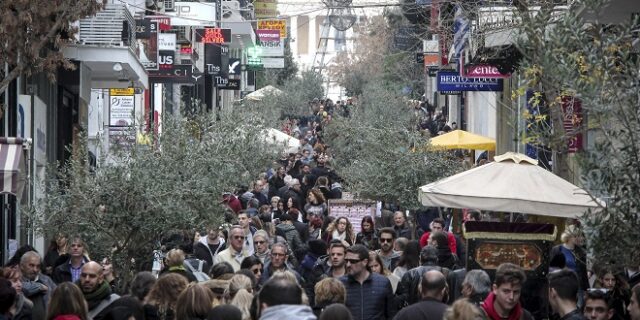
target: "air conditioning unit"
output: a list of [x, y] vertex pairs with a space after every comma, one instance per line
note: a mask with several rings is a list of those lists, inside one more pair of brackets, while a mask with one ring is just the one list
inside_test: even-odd
[[162, 0], [164, 3], [164, 10], [167, 11], [175, 11], [175, 0]]
[[222, 18], [223, 20], [234, 21], [242, 21], [244, 20], [241, 14], [240, 8], [241, 10], [240, 3], [237, 1], [222, 1], [221, 4]]

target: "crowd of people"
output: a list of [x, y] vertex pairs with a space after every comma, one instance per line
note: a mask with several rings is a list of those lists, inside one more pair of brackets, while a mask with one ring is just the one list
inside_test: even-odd
[[[125, 284], [117, 277], [109, 260], [91, 260], [86, 242], [81, 237], [58, 235], [43, 256], [30, 246], [22, 246], [0, 271], [0, 320], [37, 319], [57, 320], [148, 319], [301, 320], [314, 319], [349, 320], [408, 319], [449, 320], [530, 320], [540, 310], [526, 310], [521, 301], [528, 274], [518, 265], [503, 262], [491, 276], [484, 270], [466, 270], [466, 251], [461, 236], [449, 231], [449, 221], [446, 216], [422, 215], [410, 221], [407, 212], [386, 204], [380, 217], [364, 215], [357, 229], [347, 217], [330, 216], [327, 200], [342, 198], [341, 178], [329, 165], [333, 155], [322, 139], [322, 128], [331, 121], [332, 111], [343, 110], [318, 99], [311, 104], [312, 115], [287, 123], [289, 131], [301, 140], [300, 150], [279, 160], [274, 167], [257, 177], [251, 186], [223, 194], [220, 201], [227, 211], [224, 225], [210, 225], [198, 233], [170, 232], [162, 244], [164, 249], [152, 270], [139, 272], [130, 283]], [[640, 320], [640, 266], [631, 266], [621, 272], [604, 266], [597, 269], [595, 278], [590, 276], [579, 227], [569, 226], [562, 235], [562, 242], [550, 252], [550, 270], [545, 284], [549, 292], [540, 308], [550, 308], [554, 320]], [[483, 220], [480, 212], [470, 211], [464, 219]]]

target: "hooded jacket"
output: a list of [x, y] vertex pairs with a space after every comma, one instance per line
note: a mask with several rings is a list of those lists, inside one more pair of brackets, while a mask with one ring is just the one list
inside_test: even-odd
[[277, 234], [285, 238], [290, 248], [294, 252], [303, 248], [304, 244], [301, 239], [300, 235], [294, 225], [285, 223], [282, 223], [276, 226], [276, 234]]
[[316, 317], [312, 310], [309, 306], [301, 305], [278, 305], [266, 308], [259, 319], [260, 320], [281, 320], [285, 318], [288, 320], [316, 320]]
[[207, 241], [207, 236], [202, 236], [199, 241], [194, 247], [194, 256], [198, 259], [202, 260], [206, 262], [206, 266], [205, 267], [207, 272], [213, 265], [213, 260], [217, 254], [225, 249], [225, 241], [223, 237], [219, 237], [219, 245], [216, 251], [211, 251]]

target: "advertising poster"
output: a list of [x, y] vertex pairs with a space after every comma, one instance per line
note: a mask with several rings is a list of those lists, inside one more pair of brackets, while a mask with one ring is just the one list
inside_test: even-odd
[[260, 47], [259, 55], [263, 57], [284, 57], [284, 41], [280, 38], [280, 34], [279, 30], [262, 29], [258, 29], [256, 32], [259, 42], [259, 49]]
[[[110, 126], [118, 126], [122, 127], [127, 126], [133, 126], [135, 123], [135, 114], [134, 116], [135, 102], [133, 88], [128, 88], [126, 89], [110, 89]], [[132, 92], [126, 91], [130, 89]]]
[[257, 0], [253, 2], [254, 6], [254, 11], [256, 18], [260, 19], [276, 17], [278, 15], [277, 8], [277, 0]]
[[283, 39], [287, 37], [287, 27], [286, 20], [282, 19], [269, 19], [267, 20], [258, 20], [257, 25], [257, 29], [259, 29], [278, 30], [280, 33], [280, 37], [283, 38]]
[[136, 33], [137, 45], [136, 52], [140, 61], [146, 70], [158, 70], [159, 66], [158, 61], [158, 22], [152, 22], [147, 19], [136, 19]]

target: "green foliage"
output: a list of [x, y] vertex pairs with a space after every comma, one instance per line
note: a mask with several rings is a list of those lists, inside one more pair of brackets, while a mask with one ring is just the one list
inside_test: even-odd
[[[77, 20], [94, 15], [106, 1], [86, 0], [63, 0], [57, 1], [32, 0], [28, 1], [0, 1], [0, 54], [0, 83], [0, 93], [19, 75], [29, 75], [43, 71], [51, 78], [55, 78], [57, 68], [62, 65], [67, 68], [73, 68], [73, 64], [64, 58], [60, 49], [68, 43], [68, 39], [72, 39], [77, 31], [73, 24]], [[5, 64], [10, 68], [5, 72]]]
[[411, 126], [413, 113], [403, 98], [380, 83], [374, 83], [366, 88], [367, 94], [359, 98], [357, 108], [353, 111], [351, 118], [336, 117], [325, 130], [325, 138], [335, 154], [335, 160], [332, 164], [346, 183], [347, 189], [362, 198], [375, 199], [397, 204], [406, 209], [416, 209], [421, 207], [417, 195], [418, 187], [455, 173], [461, 166], [449, 157], [447, 153], [431, 152], [426, 150], [427, 140]]
[[[276, 158], [279, 148], [266, 144], [260, 134], [263, 127], [260, 119], [253, 119], [250, 125], [227, 117], [215, 122], [210, 115], [201, 115], [187, 120], [165, 119], [162, 125], [163, 132], [155, 147], [139, 145], [115, 150], [106, 158], [100, 159], [97, 168], [91, 170], [80, 155], [46, 180], [47, 196], [39, 205], [31, 220], [36, 222], [35, 228], [42, 233], [56, 230], [72, 235], [80, 235], [88, 242], [92, 259], [111, 257], [117, 270], [127, 284], [134, 272], [151, 259], [151, 252], [165, 233], [171, 230], [198, 230], [209, 224], [218, 224], [222, 222], [225, 209], [220, 203], [223, 191], [233, 191], [238, 184], [248, 185]], [[77, 155], [86, 154], [86, 150], [78, 150]]]
[[[545, 96], [536, 98], [549, 106], [552, 123], [561, 124], [560, 104], [563, 96], [572, 96], [580, 99], [588, 121], [583, 122], [581, 128], [583, 133], [589, 133], [590, 147], [579, 156], [583, 185], [595, 196], [607, 200], [608, 206], [605, 210], [585, 214], [582, 219], [590, 250], [596, 265], [610, 264], [616, 267], [640, 265], [637, 241], [640, 237], [640, 196], [640, 142], [640, 125], [638, 83], [640, 66], [637, 49], [632, 45], [637, 36], [636, 27], [623, 19], [616, 25], [604, 24], [584, 18], [595, 19], [606, 7], [606, 0], [578, 0], [572, 5], [583, 10], [569, 10], [561, 17], [554, 17], [550, 8], [542, 10], [539, 14], [524, 20], [523, 30], [527, 37], [520, 42], [519, 46], [525, 55], [523, 63], [524, 74], [528, 87], [540, 90]], [[548, 128], [537, 138], [560, 150], [572, 136], [559, 129], [560, 125], [554, 125], [552, 131]], [[553, 29], [547, 26], [553, 21]]]
[[310, 113], [309, 102], [316, 98], [324, 98], [324, 90], [322, 86], [322, 78], [315, 73], [310, 71], [304, 71], [300, 77], [295, 77], [286, 81], [284, 85], [278, 88], [283, 92], [280, 94], [268, 94], [260, 101], [246, 101], [242, 111], [251, 114], [256, 114], [272, 126], [276, 124], [278, 120], [286, 116], [306, 115]]

